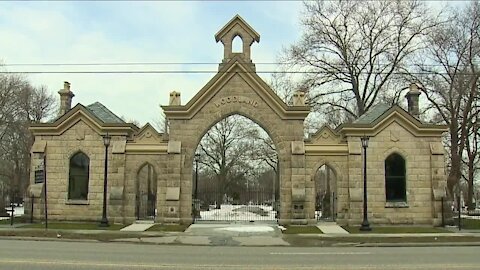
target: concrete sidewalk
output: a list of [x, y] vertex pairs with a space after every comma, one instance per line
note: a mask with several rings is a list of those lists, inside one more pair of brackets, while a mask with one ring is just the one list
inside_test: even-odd
[[7, 225], [0, 225], [0, 238], [32, 239], [33, 236], [40, 240], [76, 241], [103, 241], [137, 243], [216, 246], [342, 246], [410, 246], [419, 245], [426, 246], [473, 245], [480, 246], [480, 231], [473, 232], [465, 231], [453, 231], [449, 233], [381, 234], [374, 233], [358, 234], [333, 233], [315, 234], [283, 234], [276, 224], [193, 224], [184, 232], [142, 231], [76, 230], [53, 230], [21, 228], [17, 223], [14, 228]]

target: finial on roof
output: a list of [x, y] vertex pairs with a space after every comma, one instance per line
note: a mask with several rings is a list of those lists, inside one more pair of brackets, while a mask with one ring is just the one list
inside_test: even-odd
[[171, 91], [173, 92], [170, 92], [170, 96], [169, 103], [170, 106], [180, 106], [181, 104], [181, 96], [180, 92], [175, 91]]

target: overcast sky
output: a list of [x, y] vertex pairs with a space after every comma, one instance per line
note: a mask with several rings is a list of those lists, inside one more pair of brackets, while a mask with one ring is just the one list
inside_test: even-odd
[[[298, 39], [300, 35], [299, 19], [302, 6], [301, 1], [236, 1], [134, 2], [58, 1], [36, 2], [1, 2], [0, 4], [0, 59], [9, 71], [59, 71], [144, 70], [216, 70], [219, 65], [93, 66], [8, 66], [12, 64], [85, 63], [167, 62], [182, 63], [219, 63], [223, 57], [223, 45], [215, 42], [214, 35], [236, 14], [242, 16], [261, 36], [261, 43], [252, 45], [252, 58], [255, 63], [276, 62], [276, 58], [281, 49]], [[182, 104], [186, 103], [214, 74], [31, 74], [27, 76], [34, 85], [44, 85], [55, 94], [63, 85], [63, 81], [70, 81], [74, 95], [73, 105], [80, 103], [87, 105], [98, 100], [118, 115], [130, 120], [137, 120], [142, 124], [155, 121], [160, 113], [159, 104], [168, 105], [168, 92], [175, 90], [182, 92]], [[257, 64], [257, 70], [273, 70], [272, 66]], [[263, 75], [267, 80], [270, 75]]]

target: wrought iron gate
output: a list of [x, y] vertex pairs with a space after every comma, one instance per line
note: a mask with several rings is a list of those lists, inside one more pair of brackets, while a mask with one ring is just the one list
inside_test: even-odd
[[325, 193], [321, 194], [320, 192], [316, 194], [315, 216], [317, 220], [331, 221], [335, 221], [336, 217], [336, 196], [335, 192]]
[[276, 203], [275, 195], [272, 191], [268, 191], [264, 189], [257, 189], [243, 192], [234, 192], [233, 196], [228, 196], [225, 194], [219, 194], [216, 192], [200, 192], [197, 194], [198, 198], [193, 200], [193, 214], [195, 222], [204, 221], [217, 221], [240, 222], [267, 221], [277, 221], [277, 213], [280, 204]]

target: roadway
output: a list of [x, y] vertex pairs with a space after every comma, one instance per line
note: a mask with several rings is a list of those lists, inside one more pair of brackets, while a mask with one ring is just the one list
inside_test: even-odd
[[157, 245], [122, 243], [105, 243], [93, 241], [86, 241], [78, 242], [61, 240], [57, 241], [45, 241], [15, 240], [1, 239], [0, 244], [0, 269], [17, 270], [33, 270], [46, 269], [50, 270], [65, 269], [114, 269], [118, 270], [129, 269], [230, 269], [341, 269], [345, 270], [356, 269], [374, 270], [381, 269], [429, 270], [448, 269], [480, 269], [480, 258], [477, 247], [333, 247], [248, 247], [214, 246], [162, 245]]

